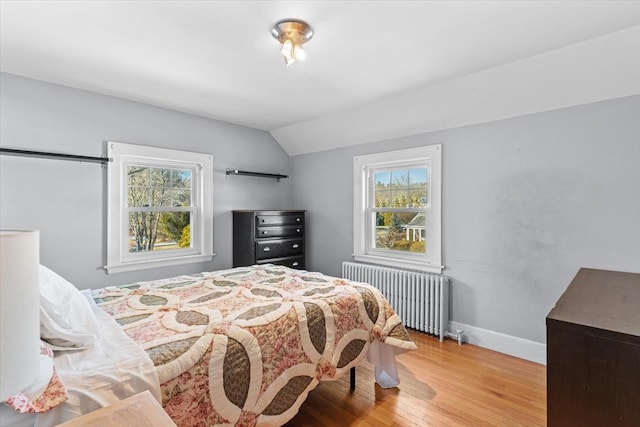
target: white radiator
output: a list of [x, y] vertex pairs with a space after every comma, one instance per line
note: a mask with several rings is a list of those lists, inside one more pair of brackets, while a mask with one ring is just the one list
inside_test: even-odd
[[416, 272], [345, 261], [342, 265], [342, 276], [346, 279], [370, 284], [382, 292], [406, 327], [439, 336], [441, 341], [447, 336], [449, 296], [449, 278], [441, 275], [420, 272]]

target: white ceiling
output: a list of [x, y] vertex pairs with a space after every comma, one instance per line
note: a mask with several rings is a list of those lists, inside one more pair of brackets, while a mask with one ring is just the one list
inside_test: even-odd
[[[0, 6], [0, 67], [2, 71], [133, 100], [269, 131], [290, 155], [294, 155], [512, 116], [640, 92], [640, 40], [640, 1], [132, 1], [1, 1]], [[283, 18], [306, 19], [316, 32], [306, 47], [307, 61], [287, 67], [270, 32], [274, 23]]]

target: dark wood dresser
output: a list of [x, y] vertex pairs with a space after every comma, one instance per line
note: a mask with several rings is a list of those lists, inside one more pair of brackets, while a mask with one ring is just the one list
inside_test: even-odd
[[547, 426], [640, 426], [640, 274], [588, 269], [582, 267], [546, 318], [547, 332]]
[[305, 269], [305, 211], [296, 210], [268, 211], [258, 211], [236, 210], [233, 214], [233, 267], [268, 263], [287, 266], [298, 269]]

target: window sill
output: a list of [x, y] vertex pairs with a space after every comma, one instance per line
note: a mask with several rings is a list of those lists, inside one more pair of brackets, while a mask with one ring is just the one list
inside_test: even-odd
[[142, 261], [130, 262], [119, 264], [109, 265], [104, 267], [108, 274], [135, 271], [146, 269], [173, 266], [191, 263], [208, 262], [212, 260], [215, 255], [213, 254], [208, 255], [196, 255], [177, 258], [155, 259], [151, 259]]
[[441, 274], [445, 266], [429, 264], [422, 262], [417, 262], [408, 260], [394, 259], [386, 257], [358, 254], [352, 254], [353, 259], [356, 261], [374, 264], [382, 266], [420, 271]]

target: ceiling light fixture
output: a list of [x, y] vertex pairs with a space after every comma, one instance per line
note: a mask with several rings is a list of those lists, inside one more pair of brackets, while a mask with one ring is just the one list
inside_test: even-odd
[[303, 61], [306, 57], [306, 53], [302, 45], [310, 40], [314, 34], [312, 28], [304, 21], [292, 19], [286, 19], [276, 23], [272, 30], [272, 34], [281, 44], [281, 52], [285, 59], [286, 66], [288, 66], [294, 63]]

